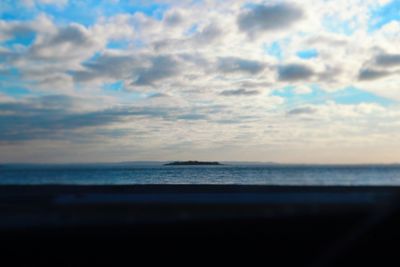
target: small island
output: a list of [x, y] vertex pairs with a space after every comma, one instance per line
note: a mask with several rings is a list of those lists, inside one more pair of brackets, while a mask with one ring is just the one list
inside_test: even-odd
[[210, 162], [192, 161], [175, 161], [177, 162], [173, 162], [169, 163], [163, 165], [168, 166], [187, 166], [210, 165], [224, 165], [218, 162]]

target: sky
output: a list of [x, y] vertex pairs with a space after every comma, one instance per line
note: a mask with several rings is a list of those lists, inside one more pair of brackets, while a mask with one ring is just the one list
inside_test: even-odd
[[188, 160], [261, 161], [289, 163], [392, 163], [400, 161], [400, 0], [303, 0], [299, 1], [259, 0], [250, 1], [234, 0], [152, 0], [1, 0], [0, 5], [0, 162], [70, 163], [75, 162], [110, 162], [144, 160]]

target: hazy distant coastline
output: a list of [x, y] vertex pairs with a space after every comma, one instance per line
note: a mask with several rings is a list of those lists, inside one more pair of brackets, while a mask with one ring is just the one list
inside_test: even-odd
[[[165, 166], [170, 163], [177, 162], [186, 162], [184, 161], [123, 161], [121, 162], [84, 162], [80, 163], [76, 162], [55, 163], [15, 162], [8, 162], [0, 163], [0, 168], [5, 167], [26, 167], [30, 168], [53, 167], [70, 167], [74, 168], [89, 167], [126, 167], [133, 166], [131, 167], [142, 166]], [[278, 167], [293, 166], [316, 167], [321, 166], [342, 167], [357, 166], [361, 167], [374, 166], [400, 166], [400, 163], [357, 163], [353, 164], [335, 163], [289, 163], [253, 161], [214, 161], [220, 163], [220, 165], [237, 166], [274, 166]], [[187, 164], [188, 166], [191, 164]]]
[[173, 162], [172, 162], [164, 164], [166, 166], [201, 166], [208, 165], [206, 166], [213, 165], [213, 166], [220, 165], [224, 165], [220, 163], [215, 161], [214, 162], [204, 161], [175, 161]]

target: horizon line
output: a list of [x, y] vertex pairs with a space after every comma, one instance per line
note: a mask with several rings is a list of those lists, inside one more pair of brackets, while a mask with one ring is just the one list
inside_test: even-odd
[[[123, 164], [148, 163], [161, 163], [178, 162], [193, 161], [206, 162], [199, 160], [136, 160], [132, 161], [124, 161], [110, 162], [106, 161], [102, 162], [8, 162], [0, 163], [0, 167], [2, 165], [100, 165]], [[288, 162], [261, 161], [256, 161], [224, 160], [220, 161], [216, 160], [211, 160], [214, 162], [224, 163], [253, 164], [276, 165], [311, 165], [315, 166], [320, 165], [343, 166], [349, 166], [372, 165], [400, 165], [400, 162], [380, 162], [382, 163], [375, 162], [369, 163], [365, 162], [361, 163], [320, 163]]]

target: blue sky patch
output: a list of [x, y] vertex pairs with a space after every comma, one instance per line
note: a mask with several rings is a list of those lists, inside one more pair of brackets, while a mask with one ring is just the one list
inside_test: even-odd
[[339, 104], [350, 105], [365, 103], [371, 103], [378, 104], [383, 106], [387, 106], [393, 103], [393, 101], [389, 99], [375, 95], [375, 94], [353, 87], [349, 87], [333, 92], [327, 92], [323, 90], [317, 85], [311, 85], [312, 92], [308, 94], [296, 94], [295, 92], [296, 86], [288, 86], [281, 89], [278, 89], [273, 92], [272, 95], [282, 97], [285, 99], [287, 105], [292, 106], [298, 106], [308, 104], [313, 104], [317, 105], [326, 103], [328, 101], [333, 101]]
[[23, 87], [15, 86], [7, 87], [3, 87], [1, 81], [0, 82], [0, 92], [9, 96], [16, 97], [18, 97], [30, 94], [31, 92], [31, 91]]
[[16, 97], [22, 96], [24, 95], [31, 94], [30, 90], [29, 90], [22, 85], [19, 81], [21, 76], [20, 71], [16, 68], [9, 68], [11, 69], [1, 71], [0, 74], [0, 92], [9, 96]]
[[310, 59], [318, 57], [318, 51], [315, 49], [310, 49], [306, 50], [298, 51], [296, 54], [299, 58], [304, 59]]
[[18, 68], [10, 68], [6, 70], [1, 70], [0, 73], [0, 80], [9, 79], [14, 79], [20, 77], [20, 72]]
[[191, 24], [191, 28], [190, 26], [185, 33], [186, 36], [191, 36], [198, 32], [198, 24], [193, 24], [192, 26]]
[[341, 104], [352, 104], [369, 103], [373, 103], [378, 104], [383, 106], [387, 106], [393, 103], [393, 101], [389, 99], [376, 95], [370, 92], [365, 91], [354, 87], [347, 87], [347, 88], [335, 92], [331, 94], [335, 102]]
[[129, 41], [125, 40], [113, 40], [109, 42], [108, 41], [107, 48], [110, 49], [124, 49], [128, 48], [128, 47], [130, 43]]
[[122, 0], [117, 2], [109, 1], [87, 0], [83, 1], [75, 0], [69, 0], [67, 5], [63, 6], [46, 4], [38, 4], [32, 7], [29, 7], [17, 1], [5, 0], [1, 0], [5, 2], [0, 9], [4, 9], [0, 13], [0, 19], [7, 20], [32, 20], [40, 14], [43, 13], [47, 14], [54, 18], [55, 22], [60, 25], [65, 25], [73, 22], [88, 26], [95, 24], [99, 17], [110, 17], [119, 14], [132, 14], [140, 12], [159, 20], [163, 18], [164, 14], [169, 8], [169, 4], [155, 3], [150, 3], [146, 1], [134, 0], [130, 1], [126, 0]]
[[350, 26], [351, 22], [352, 21], [341, 21], [337, 18], [336, 18], [332, 16], [328, 17], [325, 17], [322, 22], [323, 25], [326, 30], [330, 32], [344, 35], [349, 36], [353, 34], [355, 30], [355, 29]]
[[28, 33], [24, 35], [18, 36], [12, 39], [10, 39], [1, 43], [0, 44], [5, 47], [7, 48], [11, 48], [11, 49], [16, 45], [18, 45], [29, 46], [33, 44], [36, 38], [36, 34], [32, 32], [33, 33]]
[[33, 12], [33, 10], [27, 6], [23, 5], [22, 1], [10, 0], [1, 0], [0, 7], [0, 19], [3, 20], [12, 21], [16, 20], [23, 21], [31, 20], [37, 16], [38, 12]]
[[[101, 52], [97, 52], [95, 53], [90, 57], [81, 63], [83, 65], [89, 64], [94, 62], [103, 55], [102, 54]], [[73, 73], [69, 73], [70, 75], [74, 75]]]
[[122, 81], [118, 81], [113, 83], [108, 83], [103, 86], [103, 89], [109, 91], [117, 92], [125, 90], [124, 89], [124, 82]]
[[394, 0], [380, 8], [375, 10], [371, 10], [371, 18], [369, 28], [370, 31], [373, 31], [379, 29], [384, 26], [384, 25], [393, 21], [399, 21], [400, 19], [400, 1], [396, 0]]
[[280, 42], [274, 42], [268, 45], [264, 45], [264, 49], [266, 53], [267, 54], [276, 58], [279, 60], [282, 60], [283, 58], [283, 52], [281, 47], [279, 43]]

